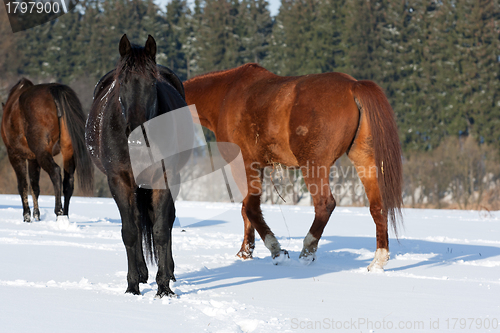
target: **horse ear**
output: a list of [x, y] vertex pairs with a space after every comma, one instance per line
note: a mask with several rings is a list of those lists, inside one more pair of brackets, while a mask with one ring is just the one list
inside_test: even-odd
[[119, 50], [121, 57], [123, 57], [130, 53], [132, 48], [129, 40], [128, 39], [126, 34], [124, 34], [121, 39], [120, 42], [119, 46]]
[[146, 54], [150, 56], [153, 60], [155, 60], [157, 49], [156, 43], [154, 38], [150, 35], [148, 35], [148, 39], [146, 42], [145, 46], [145, 50]]

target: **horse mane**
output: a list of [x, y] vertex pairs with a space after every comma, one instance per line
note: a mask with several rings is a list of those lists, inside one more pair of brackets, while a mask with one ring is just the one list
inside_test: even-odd
[[9, 92], [9, 96], [10, 96], [17, 90], [25, 86], [30, 87], [35, 85], [29, 80], [23, 77], [11, 88]]
[[123, 57], [119, 60], [115, 72], [115, 80], [125, 71], [129, 70], [141, 75], [145, 77], [147, 73], [152, 73], [157, 80], [162, 81], [162, 78], [156, 64], [154, 60], [146, 54], [143, 47], [133, 44], [130, 53]]
[[248, 63], [231, 69], [214, 71], [198, 75], [186, 81], [187, 82], [193, 82], [204, 79], [211, 78], [215, 78], [224, 75], [230, 74], [238, 71], [247, 69], [260, 71], [264, 71], [269, 72], [268, 70], [256, 63]]
[[[101, 78], [97, 84], [95, 90], [102, 83], [104, 84], [101, 91], [94, 91], [94, 102], [91, 109], [102, 110], [109, 101], [115, 102], [118, 106], [119, 96], [118, 92], [119, 90], [119, 81], [118, 79], [121, 74], [126, 71], [131, 71], [144, 77], [146, 77], [147, 73], [152, 73], [155, 78], [160, 82], [164, 82], [164, 80], [160, 73], [154, 60], [146, 54], [143, 47], [133, 44], [132, 47], [131, 52], [124, 57], [120, 58], [115, 69], [109, 72]], [[113, 80], [108, 83], [102, 81], [111, 73]]]

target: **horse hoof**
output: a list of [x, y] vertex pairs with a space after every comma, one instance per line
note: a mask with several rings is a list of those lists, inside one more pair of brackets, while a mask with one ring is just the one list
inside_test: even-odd
[[367, 271], [371, 273], [385, 273], [384, 268], [378, 265], [370, 265], [367, 267]]
[[274, 265], [278, 265], [285, 262], [286, 261], [290, 259], [288, 251], [282, 249], [281, 251], [274, 255], [273, 256], [272, 260]]
[[240, 250], [236, 255], [238, 257], [244, 260], [251, 259], [253, 259], [253, 257], [251, 252], [245, 251]]
[[61, 223], [69, 223], [70, 221], [69, 222], [69, 217], [66, 215], [58, 215], [56, 218], [56, 222]]
[[138, 286], [134, 286], [134, 287], [129, 286], [126, 291], [125, 293], [129, 293], [135, 295], [141, 295], [140, 291]]
[[383, 248], [380, 248], [376, 250], [374, 259], [371, 263], [367, 268], [369, 272], [384, 272], [384, 267], [387, 263], [389, 259], [389, 254], [388, 250]]
[[36, 208], [33, 212], [33, 219], [36, 221], [40, 221], [40, 211], [37, 209]]
[[299, 256], [299, 262], [304, 265], [309, 265], [314, 261], [316, 260], [316, 255], [315, 253], [311, 253], [307, 255], [303, 255]]
[[31, 221], [31, 217], [28, 213], [28, 215], [24, 215], [24, 222], [26, 223], [30, 223]]
[[156, 293], [155, 298], [160, 299], [164, 296], [167, 296], [171, 298], [177, 298], [178, 296], [172, 290], [168, 289], [164, 290], [158, 290], [157, 295]]

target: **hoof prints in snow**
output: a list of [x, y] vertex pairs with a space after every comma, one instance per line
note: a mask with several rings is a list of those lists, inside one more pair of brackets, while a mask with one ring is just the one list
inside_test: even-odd
[[[235, 256], [241, 246], [243, 226], [239, 205], [228, 204], [214, 220], [173, 228], [173, 251], [177, 281], [170, 286], [179, 297], [155, 299], [157, 288], [155, 281], [156, 267], [149, 267], [149, 283], [140, 285], [141, 295], [124, 294], [127, 284], [127, 262], [121, 236], [121, 221], [113, 199], [73, 198], [69, 224], [58, 224], [53, 215], [53, 197], [41, 197], [42, 222], [23, 223], [18, 196], [0, 195], [0, 286], [2, 314], [2, 331], [65, 332], [77, 327], [83, 332], [138, 331], [159, 332], [172, 331], [195, 332], [294, 332], [300, 323], [322, 321], [326, 318], [344, 321], [357, 318], [365, 318], [372, 321], [424, 321], [428, 326], [429, 318], [445, 323], [446, 318], [498, 318], [500, 289], [500, 219], [483, 219], [478, 213], [469, 211], [409, 210], [405, 213], [405, 230], [399, 242], [391, 238], [390, 243], [391, 258], [382, 274], [367, 273], [367, 268], [375, 253], [374, 227], [367, 208], [338, 208], [334, 213], [319, 244], [316, 260], [306, 267], [298, 261], [302, 243], [314, 216], [311, 207], [263, 206], [264, 215], [284, 250], [288, 250], [291, 259], [277, 266], [273, 265], [270, 254], [258, 237], [253, 260], [241, 260]], [[209, 203], [178, 202], [179, 220], [199, 218], [205, 209], [214, 210], [220, 207]]]

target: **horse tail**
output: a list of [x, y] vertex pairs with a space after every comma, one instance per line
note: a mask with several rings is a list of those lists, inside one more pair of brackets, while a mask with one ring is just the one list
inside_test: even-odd
[[397, 236], [397, 224], [398, 220], [403, 222], [401, 210], [403, 205], [402, 190], [403, 177], [402, 170], [402, 153], [394, 113], [382, 89], [372, 81], [356, 81], [353, 87], [353, 94], [361, 114], [362, 118], [367, 120], [371, 134], [371, 144], [373, 149], [377, 171], [379, 188], [381, 193], [384, 210], [386, 212], [396, 236]]
[[139, 215], [141, 232], [144, 246], [143, 247], [146, 253], [146, 259], [153, 263], [158, 262], [158, 257], [156, 251], [153, 251], [154, 247], [153, 230], [153, 225], [150, 213], [152, 209], [152, 196], [153, 190], [141, 188], [137, 188], [136, 193], [136, 199]]
[[49, 87], [50, 92], [53, 98], [57, 108], [58, 116], [63, 118], [70, 137], [72, 146], [79, 186], [82, 191], [85, 195], [93, 195], [93, 165], [89, 154], [87, 150], [85, 139], [85, 126], [86, 118], [81, 104], [75, 92], [69, 87], [64, 85], [56, 84]]

